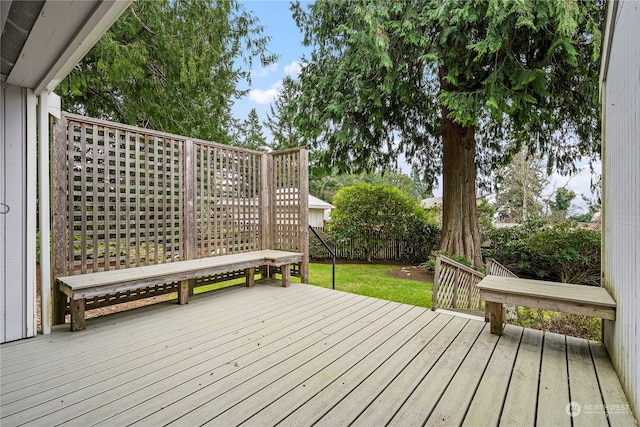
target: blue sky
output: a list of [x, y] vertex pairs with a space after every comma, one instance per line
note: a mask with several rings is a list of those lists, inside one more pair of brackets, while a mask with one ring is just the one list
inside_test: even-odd
[[[252, 11], [265, 28], [265, 35], [271, 36], [269, 47], [270, 51], [280, 56], [278, 62], [265, 69], [261, 68], [256, 63], [252, 73], [252, 83], [249, 94], [245, 97], [236, 101], [233, 108], [234, 116], [239, 119], [245, 119], [252, 108], [256, 110], [262, 122], [266, 119], [270, 104], [275, 98], [280, 89], [279, 84], [286, 74], [295, 74], [300, 65], [303, 55], [310, 53], [310, 49], [302, 46], [303, 36], [298, 29], [291, 15], [289, 0], [240, 0], [246, 9]], [[554, 173], [550, 178], [550, 183], [545, 190], [543, 195], [547, 197], [558, 188], [565, 186], [578, 194], [572, 206], [575, 211], [585, 210], [585, 205], [581, 200], [581, 194], [592, 197], [590, 186], [592, 177], [588, 165], [581, 163], [581, 173], [572, 177], [564, 177]], [[407, 173], [410, 169], [400, 158], [400, 168]], [[442, 188], [434, 188], [434, 196], [441, 196]], [[271, 138], [269, 131], [265, 128], [264, 133], [267, 138]], [[599, 161], [595, 167], [599, 174], [601, 168]]]
[[[255, 64], [252, 73], [252, 83], [249, 95], [235, 102], [233, 109], [234, 116], [239, 119], [245, 119], [251, 109], [255, 108], [262, 122], [266, 119], [270, 104], [275, 98], [280, 88], [280, 83], [286, 74], [295, 75], [300, 66], [302, 56], [310, 50], [301, 45], [303, 36], [298, 29], [291, 15], [290, 6], [290, 1], [260, 0], [240, 1], [248, 11], [252, 11], [265, 29], [265, 35], [272, 36], [268, 47], [269, 51], [280, 56], [278, 62], [267, 68], [261, 68], [259, 64]], [[264, 133], [270, 139], [270, 133], [265, 128]]]

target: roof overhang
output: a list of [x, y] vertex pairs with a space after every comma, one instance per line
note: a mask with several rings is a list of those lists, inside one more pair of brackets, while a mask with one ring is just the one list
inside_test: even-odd
[[[15, 26], [17, 31], [27, 34], [22, 46], [14, 46], [19, 52], [7, 75], [2, 78], [9, 84], [33, 89], [37, 95], [44, 90], [51, 91], [60, 83], [134, 0], [46, 0], [32, 22], [27, 21]], [[3, 39], [10, 26], [14, 26], [11, 9], [20, 7], [21, 1], [2, 0], [2, 7], [0, 18]]]
[[608, 70], [610, 54], [610, 48], [614, 33], [615, 21], [618, 11], [618, 1], [606, 1], [606, 14], [604, 32], [602, 43], [599, 79], [600, 101], [602, 101], [602, 93], [603, 83], [606, 81]]

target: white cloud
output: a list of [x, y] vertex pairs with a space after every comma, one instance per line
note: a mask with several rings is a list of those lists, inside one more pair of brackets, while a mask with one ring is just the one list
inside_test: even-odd
[[294, 61], [284, 67], [284, 74], [293, 78], [297, 78], [303, 66], [303, 65], [296, 61]]
[[586, 212], [586, 205], [582, 199], [583, 195], [591, 200], [597, 196], [591, 191], [591, 184], [592, 180], [596, 181], [598, 177], [602, 172], [601, 161], [594, 162], [594, 170], [595, 174], [592, 174], [589, 166], [583, 163], [580, 167], [580, 172], [572, 176], [566, 176], [555, 173], [550, 174], [550, 182], [543, 192], [545, 197], [553, 197], [553, 193], [560, 187], [565, 187], [575, 192], [576, 196], [572, 203], [570, 214], [581, 213]]
[[269, 67], [264, 67], [257, 69], [252, 70], [252, 77], [263, 77], [278, 70], [278, 65], [279, 64], [275, 63], [268, 66]]
[[278, 81], [269, 88], [265, 90], [261, 89], [254, 89], [249, 92], [249, 98], [250, 100], [259, 104], [268, 104], [276, 100], [278, 96], [282, 86], [282, 81]]

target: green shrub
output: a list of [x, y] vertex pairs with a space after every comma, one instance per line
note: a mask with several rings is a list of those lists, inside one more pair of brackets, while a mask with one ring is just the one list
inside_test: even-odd
[[418, 202], [402, 193], [399, 189], [389, 185], [373, 185], [362, 182], [339, 190], [333, 201], [335, 208], [332, 212], [328, 230], [337, 245], [348, 242], [353, 246], [353, 252], [371, 261], [378, 242], [394, 241], [407, 243], [407, 247], [403, 256], [407, 260], [422, 260], [426, 258], [439, 238], [440, 230], [438, 225], [430, 222], [425, 211]]
[[600, 282], [600, 257], [601, 231], [587, 228], [574, 221], [567, 221], [553, 225], [548, 225], [539, 220], [531, 220], [521, 226], [505, 229], [494, 229], [488, 233], [491, 246], [485, 250], [485, 256], [494, 258], [519, 276], [530, 277], [554, 281], [598, 286]]

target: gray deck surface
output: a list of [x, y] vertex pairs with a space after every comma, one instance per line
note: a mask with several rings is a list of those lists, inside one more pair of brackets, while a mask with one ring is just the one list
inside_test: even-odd
[[[28, 424], [41, 426], [66, 425], [88, 426], [93, 425], [215, 425], [366, 426], [461, 425], [572, 425], [632, 425], [634, 420], [602, 344], [508, 325], [503, 336], [490, 335], [488, 325], [481, 321], [434, 312], [426, 309], [295, 283], [284, 289], [277, 280], [257, 281], [255, 288], [233, 287], [192, 297], [186, 307], [169, 302], [87, 321], [86, 331], [70, 333], [67, 326], [56, 328], [52, 335], [0, 345], [1, 387], [0, 426]], [[580, 404], [580, 413], [571, 420], [565, 409], [570, 400]]]

